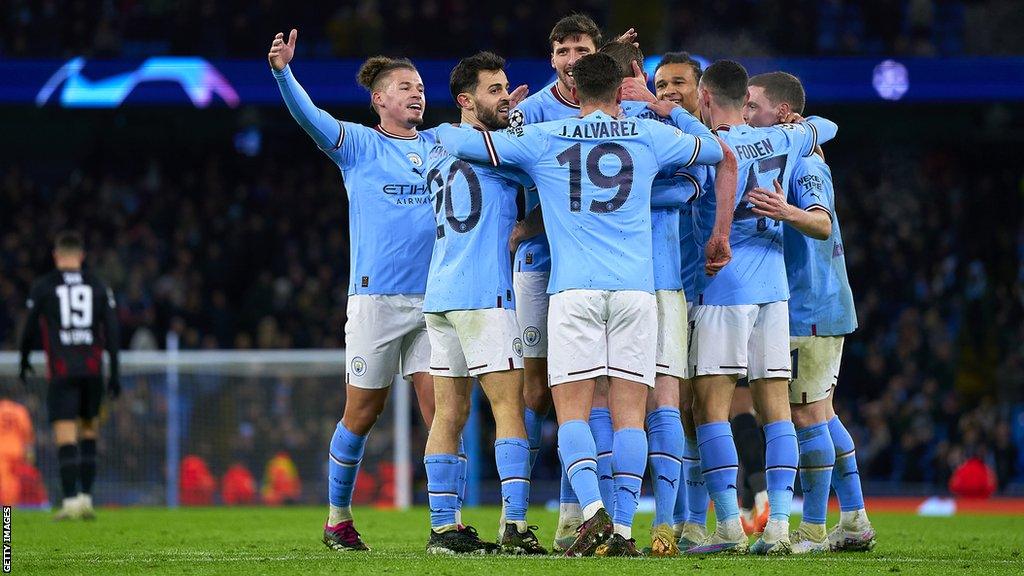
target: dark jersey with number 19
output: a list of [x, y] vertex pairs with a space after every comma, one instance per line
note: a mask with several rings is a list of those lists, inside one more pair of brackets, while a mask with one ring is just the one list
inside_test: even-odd
[[33, 284], [27, 303], [29, 313], [21, 339], [20, 347], [23, 356], [27, 356], [38, 334], [47, 356], [48, 371], [51, 378], [96, 377], [102, 375], [102, 352], [105, 347], [110, 351], [112, 363], [116, 361], [118, 342], [118, 329], [116, 317], [116, 303], [112, 291], [94, 275], [88, 272], [55, 270], [39, 279]]

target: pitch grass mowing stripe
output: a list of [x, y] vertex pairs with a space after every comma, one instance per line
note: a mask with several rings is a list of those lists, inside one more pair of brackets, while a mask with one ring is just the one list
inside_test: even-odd
[[[1024, 574], [1024, 517], [962, 516], [951, 518], [924, 518], [900, 514], [873, 514], [880, 544], [872, 553], [780, 558], [587, 559], [488, 557], [428, 557], [423, 550], [428, 531], [428, 512], [422, 508], [404, 512], [356, 509], [357, 524], [373, 551], [369, 553], [343, 553], [328, 551], [319, 541], [324, 511], [319, 508], [218, 508], [170, 510], [141, 508], [101, 510], [99, 521], [54, 524], [45, 513], [16, 511], [13, 520], [14, 574], [236, 574], [250, 576], [261, 574], [397, 574], [470, 576], [531, 575], [556, 570], [557, 574], [589, 576], [607, 573], [623, 576], [663, 574], [666, 570], [704, 574], [756, 574], [760, 576], [900, 574]], [[468, 509], [464, 517], [485, 535], [493, 534], [499, 511], [495, 508]], [[530, 523], [539, 524], [542, 543], [552, 539], [556, 515], [539, 509], [530, 513]], [[642, 515], [634, 526], [640, 545], [646, 545], [650, 516]]]

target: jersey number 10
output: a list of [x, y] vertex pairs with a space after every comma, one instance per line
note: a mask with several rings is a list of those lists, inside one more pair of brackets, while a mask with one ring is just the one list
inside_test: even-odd
[[61, 285], [56, 288], [56, 292], [59, 299], [62, 329], [74, 328], [91, 328], [93, 319], [93, 308], [92, 287], [88, 285]]

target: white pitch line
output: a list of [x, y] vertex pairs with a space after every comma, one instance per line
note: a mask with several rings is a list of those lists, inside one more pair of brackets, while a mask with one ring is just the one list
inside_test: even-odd
[[[256, 553], [208, 554], [199, 552], [179, 551], [139, 555], [133, 554], [115, 557], [108, 557], [86, 553], [64, 554], [56, 558], [49, 554], [34, 554], [21, 551], [18, 555], [24, 561], [45, 559], [63, 562], [74, 560], [87, 560], [94, 563], [111, 564], [163, 561], [191, 561], [214, 562], [249, 561], [257, 560], [264, 561], [327, 560], [356, 559], [355, 555], [341, 555], [335, 552], [282, 555], [276, 556]], [[998, 559], [945, 559], [902, 557], [859, 557], [847, 555], [826, 555], [813, 558], [799, 557], [776, 557], [766, 561], [773, 562], [798, 562], [806, 560], [822, 563], [832, 562], [874, 564], [884, 563], [893, 564], [907, 563], [914, 564], [945, 564], [949, 563], [977, 565], [1024, 565], [1024, 560]], [[553, 557], [468, 556], [458, 559], [476, 561], [507, 559], [537, 561], [552, 561], [579, 560]], [[430, 557], [421, 553], [372, 553], [368, 556], [373, 559], [422, 559]], [[729, 562], [735, 558], [705, 557], [679, 557], [683, 559], [695, 561]], [[664, 559], [648, 558], [639, 561], [664, 562]]]

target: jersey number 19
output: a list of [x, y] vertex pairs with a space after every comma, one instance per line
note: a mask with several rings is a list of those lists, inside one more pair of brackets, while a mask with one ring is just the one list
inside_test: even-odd
[[60, 306], [61, 324], [63, 329], [76, 328], [91, 328], [93, 319], [93, 308], [92, 287], [88, 285], [61, 285], [56, 288]]
[[[587, 176], [594, 186], [604, 189], [617, 188], [616, 194], [610, 199], [605, 201], [592, 200], [589, 207], [589, 212], [600, 213], [611, 213], [623, 206], [630, 195], [633, 181], [633, 161], [628, 151], [618, 143], [606, 142], [592, 148], [587, 155], [586, 162]], [[556, 157], [560, 165], [569, 165], [569, 195], [571, 212], [579, 212], [581, 208], [582, 194], [582, 160], [581, 143], [576, 143], [565, 150]], [[617, 157], [620, 163], [618, 172], [606, 176], [601, 170], [599, 164], [602, 158], [609, 155]]]

